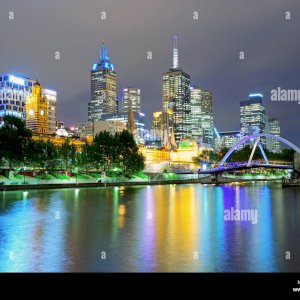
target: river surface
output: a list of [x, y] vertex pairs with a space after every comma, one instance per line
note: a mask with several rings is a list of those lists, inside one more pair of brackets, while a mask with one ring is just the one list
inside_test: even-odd
[[[282, 188], [280, 183], [248, 183], [217, 186], [196, 184], [148, 186], [44, 190], [12, 191], [0, 192], [0, 272], [300, 272], [300, 188]], [[248, 219], [239, 220], [237, 214], [243, 210]]]

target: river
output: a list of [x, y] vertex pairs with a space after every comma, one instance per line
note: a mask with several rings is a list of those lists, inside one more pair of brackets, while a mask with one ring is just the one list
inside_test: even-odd
[[[7, 272], [300, 272], [300, 188], [282, 188], [280, 183], [257, 183], [231, 184], [221, 186], [193, 184], [150, 186], [70, 189], [15, 191], [0, 192], [0, 272]], [[243, 211], [253, 212], [254, 218], [241, 220], [226, 218], [226, 212]]]

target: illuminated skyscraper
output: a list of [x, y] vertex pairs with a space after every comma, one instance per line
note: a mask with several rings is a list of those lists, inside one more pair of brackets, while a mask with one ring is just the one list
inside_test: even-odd
[[116, 92], [116, 73], [113, 64], [110, 63], [106, 47], [103, 42], [100, 51], [99, 63], [93, 65], [91, 72], [91, 99], [88, 105], [88, 120], [91, 121], [96, 120], [100, 120], [102, 114], [107, 113], [117, 113]]
[[152, 124], [153, 138], [156, 140], [161, 139], [162, 131], [162, 112], [153, 112], [152, 120]]
[[[268, 116], [266, 116], [266, 128], [265, 132], [276, 136], [280, 136], [281, 129], [280, 128], [280, 124], [278, 120], [272, 117]], [[266, 139], [266, 148], [270, 151], [277, 153], [281, 151], [281, 145], [279, 141], [268, 137]]]
[[141, 93], [140, 89], [136, 88], [126, 87], [128, 88], [123, 89], [122, 108], [122, 112], [126, 112], [126, 114], [129, 110], [130, 103], [131, 103], [132, 111], [135, 112], [141, 112]]
[[202, 128], [201, 117], [201, 89], [197, 87], [192, 87], [190, 88], [191, 92], [191, 135], [194, 139], [202, 141], [203, 132]]
[[24, 77], [13, 75], [0, 75], [0, 125], [5, 115], [12, 115], [20, 118], [25, 120], [25, 111], [26, 97], [31, 95], [32, 85], [36, 82]]
[[203, 90], [201, 92], [201, 117], [202, 137], [202, 142], [208, 144], [213, 145], [214, 128], [213, 113], [213, 99], [211, 91]]
[[250, 94], [248, 100], [240, 101], [240, 116], [241, 132], [246, 135], [253, 133], [261, 133], [265, 131], [265, 124], [266, 120], [265, 113], [265, 108], [262, 103], [264, 97], [260, 94]]
[[52, 90], [47, 89], [43, 89], [42, 92], [43, 95], [47, 98], [48, 104], [48, 131], [49, 133], [53, 133], [56, 132], [57, 116], [57, 92]]
[[173, 68], [167, 72], [163, 74], [162, 97], [163, 111], [166, 112], [169, 110], [172, 112], [172, 120], [175, 138], [177, 145], [184, 137], [190, 136], [191, 114], [190, 89], [190, 76], [181, 69], [179, 68], [178, 59], [177, 37], [174, 35], [173, 60]]
[[37, 82], [32, 85], [32, 95], [26, 97], [26, 124], [27, 128], [31, 129], [35, 133], [48, 133], [48, 101], [46, 97], [42, 95], [42, 86]]

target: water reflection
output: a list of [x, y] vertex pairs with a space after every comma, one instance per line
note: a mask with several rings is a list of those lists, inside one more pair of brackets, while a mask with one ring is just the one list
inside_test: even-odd
[[[180, 185], [133, 187], [83, 189], [48, 190], [20, 192], [4, 192], [0, 194], [0, 272], [78, 271], [120, 271], [206, 272], [222, 272], [243, 271], [247, 272], [300, 271], [300, 244], [296, 238], [300, 232], [300, 189], [283, 189], [277, 184], [251, 184], [249, 185], [226, 185], [222, 186], [204, 185]], [[258, 217], [257, 225], [247, 221], [224, 221], [224, 210], [233, 208], [257, 210]], [[290, 251], [292, 260], [286, 260], [286, 251]], [[102, 253], [106, 254], [104, 259]]]

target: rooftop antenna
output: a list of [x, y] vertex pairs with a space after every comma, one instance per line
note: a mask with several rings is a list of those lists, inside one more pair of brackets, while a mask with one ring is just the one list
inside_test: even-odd
[[176, 35], [174, 33], [173, 38], [173, 69], [177, 69], [179, 67], [178, 60], [178, 52], [177, 41], [178, 39]]

